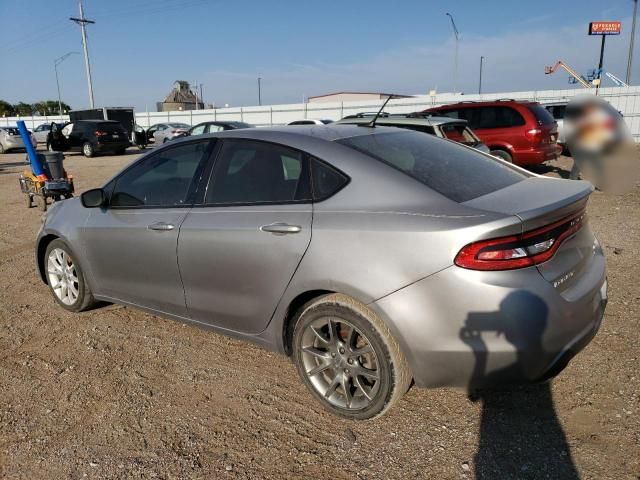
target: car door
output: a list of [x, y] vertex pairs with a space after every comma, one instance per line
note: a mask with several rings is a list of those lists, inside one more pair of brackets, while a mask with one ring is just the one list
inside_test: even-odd
[[67, 139], [62, 132], [62, 128], [60, 124], [52, 123], [47, 142], [52, 150], [59, 151], [66, 151], [69, 147], [69, 143]]
[[177, 145], [148, 155], [127, 169], [111, 182], [108, 188], [110, 197], [107, 208], [93, 209], [82, 231], [83, 243], [94, 283], [94, 289], [96, 294], [186, 318], [184, 294], [177, 263], [176, 251], [179, 228], [193, 203], [194, 189], [206, 159], [210, 153], [211, 140], [198, 140]]
[[217, 155], [201, 204], [192, 209], [181, 226], [178, 247], [178, 257], [189, 313], [194, 320], [235, 331], [253, 333], [261, 331], [265, 328], [307, 248], [311, 238], [312, 205], [310, 199], [308, 164], [305, 154], [283, 146], [250, 140], [225, 139]]
[[74, 122], [73, 128], [70, 133], [68, 137], [68, 142], [70, 150], [81, 150], [83, 145], [86, 141], [90, 141], [89, 135], [95, 124], [80, 121]]

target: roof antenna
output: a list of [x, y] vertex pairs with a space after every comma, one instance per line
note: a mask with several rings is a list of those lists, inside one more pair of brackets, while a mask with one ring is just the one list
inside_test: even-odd
[[393, 95], [389, 95], [385, 101], [382, 106], [371, 121], [371, 122], [364, 124], [359, 124], [359, 126], [367, 127], [371, 128], [375, 128], [375, 123], [379, 117], [387, 103], [393, 98], [400, 98]]

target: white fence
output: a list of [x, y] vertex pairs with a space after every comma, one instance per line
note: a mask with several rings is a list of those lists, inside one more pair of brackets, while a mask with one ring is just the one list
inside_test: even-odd
[[[381, 105], [381, 101], [353, 101], [355, 102], [310, 103], [224, 108], [201, 110], [162, 112], [136, 112], [136, 122], [145, 128], [157, 123], [172, 121], [186, 123], [192, 125], [205, 121], [226, 120], [241, 121], [260, 126], [282, 125], [295, 120], [306, 119], [326, 119], [337, 120], [347, 115], [365, 111], [377, 111]], [[424, 109], [429, 107], [463, 101], [491, 100], [504, 98], [533, 100], [543, 103], [567, 100], [577, 94], [584, 94], [588, 89], [574, 89], [465, 95], [444, 93], [435, 95], [421, 95], [410, 98], [393, 100], [385, 107], [385, 111], [392, 113], [407, 113]], [[640, 87], [608, 87], [599, 89], [599, 95], [611, 103], [617, 110], [621, 111], [636, 141], [640, 141]], [[10, 126], [20, 119], [24, 120], [28, 128], [32, 129], [43, 123], [55, 121], [68, 120], [67, 116], [36, 116], [32, 117], [0, 117], [0, 125]], [[589, 93], [596, 93], [592, 88]]]

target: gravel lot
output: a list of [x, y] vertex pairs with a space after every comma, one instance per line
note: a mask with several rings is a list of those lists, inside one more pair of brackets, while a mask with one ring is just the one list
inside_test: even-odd
[[[328, 415], [307, 393], [288, 359], [251, 345], [125, 307], [109, 306], [74, 316], [57, 306], [34, 269], [33, 243], [42, 213], [36, 209], [27, 209], [17, 181], [25, 153], [0, 155], [0, 444], [0, 478], [51, 479], [74, 478], [236, 478], [240, 479], [327, 478], [343, 479], [482, 478], [640, 479], [640, 190], [617, 197], [597, 192], [592, 195], [589, 208], [590, 221], [608, 256], [610, 300], [602, 328], [596, 338], [553, 383], [499, 392], [486, 392], [471, 401], [462, 391], [412, 389], [394, 410], [379, 420], [357, 424]], [[68, 154], [65, 167], [74, 175], [78, 192], [98, 185], [136, 157], [137, 150], [130, 155], [87, 159], [78, 154]], [[564, 158], [538, 171], [554, 176], [567, 174], [572, 161]]]

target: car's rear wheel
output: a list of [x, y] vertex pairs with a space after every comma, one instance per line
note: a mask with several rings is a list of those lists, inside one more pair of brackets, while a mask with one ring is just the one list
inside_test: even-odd
[[90, 142], [86, 142], [83, 144], [82, 151], [84, 155], [84, 156], [89, 158], [94, 156], [94, 149], [91, 143]]
[[513, 163], [513, 160], [511, 154], [503, 150], [492, 150], [490, 153], [495, 156], [504, 160], [510, 163]]
[[379, 317], [365, 306], [344, 295], [333, 294], [314, 300], [301, 308], [293, 333], [293, 356], [299, 373], [303, 381], [324, 407], [333, 413], [352, 419], [368, 419], [380, 416], [398, 401], [408, 389], [412, 379], [408, 363], [398, 344], [387, 327]]
[[62, 240], [56, 239], [51, 242], [47, 247], [44, 260], [48, 285], [56, 301], [64, 308], [70, 311], [79, 312], [88, 308], [95, 303], [94, 299], [81, 269], [67, 246]]
[[0, 154], [4, 154], [5, 153], [5, 149], [3, 145], [2, 144], [1, 142], [0, 144]]

